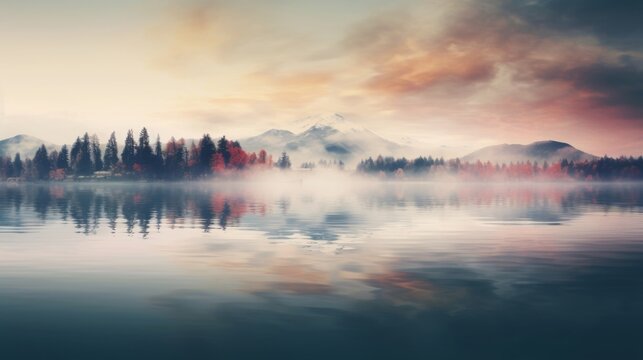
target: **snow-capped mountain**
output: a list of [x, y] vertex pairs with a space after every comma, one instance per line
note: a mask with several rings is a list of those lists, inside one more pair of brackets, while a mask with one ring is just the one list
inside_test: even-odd
[[296, 121], [295, 124], [301, 132], [315, 127], [321, 128], [326, 127], [330, 127], [336, 130], [344, 133], [359, 132], [367, 130], [362, 126], [349, 120], [341, 114], [335, 113], [331, 114], [322, 114], [303, 118]]
[[287, 152], [295, 164], [308, 161], [327, 160], [342, 160], [349, 165], [365, 157], [381, 154], [397, 154], [401, 148], [399, 144], [392, 142], [357, 124], [348, 120], [340, 114], [307, 117], [298, 121], [294, 125], [301, 130], [296, 133], [286, 130], [273, 129], [256, 136], [240, 140], [241, 145], [247, 150], [256, 151], [263, 149], [276, 156], [282, 152]]

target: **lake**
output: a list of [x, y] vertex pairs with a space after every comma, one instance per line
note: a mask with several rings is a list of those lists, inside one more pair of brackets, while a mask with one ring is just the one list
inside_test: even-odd
[[312, 176], [294, 181], [225, 183], [162, 183], [0, 184], [0, 353], [3, 359], [520, 359], [642, 359], [643, 289], [643, 186], [639, 184], [445, 184], [316, 179]]

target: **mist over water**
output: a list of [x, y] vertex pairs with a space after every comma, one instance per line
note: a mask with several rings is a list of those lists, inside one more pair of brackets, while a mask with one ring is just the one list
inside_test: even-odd
[[637, 343], [643, 311], [643, 186], [639, 184], [465, 184], [363, 181], [307, 173], [300, 176], [213, 183], [43, 184], [0, 185], [0, 342], [6, 358], [63, 359], [169, 359], [190, 358], [413, 359], [420, 358], [453, 359], [573, 359], [636, 358], [642, 355]]

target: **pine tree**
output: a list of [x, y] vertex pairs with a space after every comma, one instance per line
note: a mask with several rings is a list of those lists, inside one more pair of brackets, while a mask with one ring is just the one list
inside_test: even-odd
[[165, 166], [167, 175], [171, 178], [177, 178], [182, 177], [184, 172], [185, 166], [185, 151], [183, 138], [177, 142], [173, 136], [166, 146], [166, 152]]
[[292, 168], [291, 167], [291, 163], [289, 157], [286, 152], [283, 152], [281, 157], [280, 158], [277, 162], [277, 167], [278, 167], [283, 170]]
[[13, 176], [16, 177], [21, 177], [23, 173], [23, 163], [22, 161], [19, 153], [16, 153], [14, 158], [13, 165]]
[[149, 169], [152, 164], [152, 149], [150, 145], [148, 132], [145, 127], [140, 132], [138, 145], [136, 149], [136, 163], [142, 166], [143, 169]]
[[78, 158], [82, 144], [80, 137], [77, 137], [77, 138], [72, 146], [70, 154], [70, 165], [75, 171], [77, 166]]
[[94, 166], [94, 171], [102, 171], [104, 166], [103, 167], [102, 152], [100, 146], [99, 140], [97, 135], [94, 134], [91, 138], [91, 148], [92, 158]]
[[125, 166], [126, 170], [131, 171], [135, 162], [135, 148], [136, 146], [132, 130], [129, 130], [126, 138], [123, 150], [121, 157], [122, 161]]
[[198, 176], [198, 168], [199, 150], [195, 144], [192, 140], [190, 147], [189, 152], [187, 155], [187, 163], [189, 171], [192, 176]]
[[159, 135], [157, 135], [154, 152], [154, 171], [157, 176], [159, 176], [163, 173], [164, 163], [162, 148]]
[[4, 178], [4, 179], [12, 177], [15, 177], [13, 165], [11, 158], [7, 157], [2, 157], [4, 158], [0, 158], [0, 178]]
[[217, 146], [218, 152], [222, 155], [224, 162], [226, 166], [230, 163], [231, 154], [228, 148], [228, 140], [227, 140], [224, 135], [218, 142]]
[[103, 164], [104, 169], [111, 170], [118, 162], [118, 147], [116, 139], [115, 132], [112, 132], [106, 146], [104, 155]]
[[59, 156], [59, 152], [55, 150], [53, 150], [53, 151], [49, 153], [49, 159], [50, 167], [55, 170], [56, 168], [57, 170], [56, 164], [57, 166], [57, 161]]
[[78, 157], [76, 168], [76, 175], [87, 176], [93, 174], [93, 168], [91, 152], [91, 146], [89, 134], [85, 133], [82, 140]]
[[35, 169], [36, 174], [35, 175], [37, 179], [43, 180], [48, 179], [49, 175], [50, 168], [50, 164], [46, 148], [43, 143], [37, 151], [34, 157], [33, 162]]
[[67, 145], [63, 145], [58, 155], [56, 162], [56, 168], [58, 169], [62, 169], [66, 171], [68, 170], [69, 166], [69, 152], [67, 148]]
[[212, 172], [211, 165], [214, 156], [216, 152], [216, 147], [214, 143], [209, 134], [205, 134], [201, 140], [199, 144], [198, 165], [198, 170], [199, 174], [206, 175], [210, 174]]

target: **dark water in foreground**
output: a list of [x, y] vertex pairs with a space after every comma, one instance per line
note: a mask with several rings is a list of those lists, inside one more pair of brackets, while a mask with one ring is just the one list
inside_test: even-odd
[[643, 185], [467, 185], [446, 187], [427, 184], [330, 184], [324, 188], [303, 181], [270, 186], [252, 182], [241, 185], [150, 184], [0, 185], [0, 355], [2, 359], [545, 359], [643, 359]]

